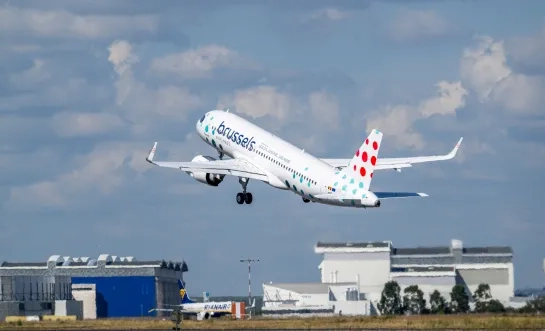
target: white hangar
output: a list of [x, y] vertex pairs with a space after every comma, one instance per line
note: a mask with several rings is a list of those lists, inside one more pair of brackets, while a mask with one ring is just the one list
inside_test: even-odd
[[406, 286], [417, 285], [424, 293], [426, 299], [429, 303], [429, 295], [436, 289], [448, 300], [453, 286], [458, 283], [464, 285], [470, 297], [480, 283], [490, 284], [492, 296], [507, 305], [514, 294], [514, 283], [513, 252], [511, 248], [503, 246], [487, 247], [464, 247], [461, 241], [453, 239], [450, 246], [432, 247], [395, 248], [390, 241], [378, 242], [346, 243], [326, 243], [318, 242], [315, 247], [315, 253], [323, 255], [323, 260], [318, 267], [321, 274], [321, 283], [263, 283], [264, 299], [263, 309], [265, 313], [274, 313], [278, 311], [285, 313], [293, 313], [302, 309], [319, 309], [325, 313], [339, 313], [339, 309], [345, 314], [374, 314], [385, 283], [391, 280], [397, 281], [402, 291]]

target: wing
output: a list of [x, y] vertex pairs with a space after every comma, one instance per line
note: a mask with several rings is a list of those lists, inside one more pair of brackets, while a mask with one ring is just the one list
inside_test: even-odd
[[264, 181], [268, 181], [268, 177], [266, 173], [261, 170], [249, 161], [244, 159], [215, 160], [207, 162], [182, 162], [160, 161], [155, 161], [153, 160], [157, 145], [156, 141], [148, 156], [146, 161], [160, 167], [173, 168], [188, 172], [202, 172], [218, 174], [230, 175], [249, 178]]
[[[175, 311], [175, 309], [167, 308], [154, 308], [152, 309], [151, 309], [147, 312], [150, 313], [155, 311], [162, 312], [167, 312], [174, 313]], [[189, 311], [179, 310], [179, 313], [182, 315], [196, 315], [199, 313], [196, 311]]]
[[[455, 157], [460, 146], [463, 140], [463, 136], [449, 153], [444, 155], [426, 156], [414, 157], [392, 158], [379, 158], [375, 167], [375, 170], [395, 169], [395, 170], [400, 172], [401, 168], [412, 167], [412, 164], [419, 163], [447, 160], [451, 159]], [[341, 169], [347, 166], [351, 159], [320, 159], [327, 163], [336, 168]]]

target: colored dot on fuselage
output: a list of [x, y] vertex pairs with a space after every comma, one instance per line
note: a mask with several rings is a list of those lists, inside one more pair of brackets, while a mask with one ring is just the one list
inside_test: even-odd
[[363, 188], [364, 186], [363, 182], [360, 182], [359, 185], [360, 188]]
[[205, 127], [205, 132], [208, 132], [209, 130], [209, 128], [207, 124]]

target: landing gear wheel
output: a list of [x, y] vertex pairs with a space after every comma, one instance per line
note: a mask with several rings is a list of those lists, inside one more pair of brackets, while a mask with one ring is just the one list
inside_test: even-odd
[[245, 200], [245, 197], [243, 193], [237, 193], [236, 198], [237, 203], [239, 204], [243, 204]]
[[310, 200], [306, 198], [303, 197], [302, 200], [303, 198], [304, 203], [306, 203], [310, 202]]
[[251, 204], [253, 200], [253, 198], [252, 193], [249, 193], [249, 192], [245, 194], [245, 199], [244, 199], [246, 203], [247, 204]]
[[247, 185], [249, 181], [249, 179], [244, 177], [239, 177], [239, 182], [243, 188], [243, 192], [237, 194], [237, 203], [241, 204], [245, 202], [248, 204], [251, 204], [253, 200], [252, 194], [251, 193], [247, 193], [246, 188], [247, 190]]

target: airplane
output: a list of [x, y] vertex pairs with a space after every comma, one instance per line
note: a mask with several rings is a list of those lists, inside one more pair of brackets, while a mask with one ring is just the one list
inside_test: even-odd
[[[232, 301], [212, 302], [196, 302], [190, 299], [185, 288], [185, 282], [178, 280], [179, 291], [181, 299], [180, 304], [176, 306], [182, 315], [193, 316], [200, 320], [205, 320], [234, 314], [233, 309], [234, 311], [233, 305], [237, 303]], [[164, 311], [173, 313], [177, 310], [173, 308], [156, 308], [149, 310], [149, 312], [156, 311]], [[251, 306], [244, 309], [247, 310], [255, 307], [255, 298]], [[240, 314], [245, 315], [245, 312], [240, 312]], [[244, 308], [244, 305], [240, 306]]]
[[[205, 113], [196, 123], [196, 130], [200, 138], [217, 151], [219, 159], [209, 156], [198, 155], [189, 162], [155, 161], [154, 158], [157, 147], [156, 141], [145, 160], [156, 166], [182, 170], [199, 182], [214, 187], [222, 183], [226, 175], [237, 176], [243, 191], [236, 194], [236, 203], [241, 204], [250, 204], [254, 201], [252, 193], [246, 191], [250, 179], [261, 181], [277, 189], [288, 190], [302, 197], [303, 201], [343, 207], [370, 208], [381, 207], [381, 199], [416, 197], [428, 197], [427, 193], [407, 192], [373, 192], [370, 187], [374, 172], [378, 170], [392, 169], [400, 172], [402, 168], [406, 168], [418, 163], [446, 160], [454, 158], [462, 142], [463, 136], [449, 154], [442, 155], [394, 158], [377, 158], [383, 137], [383, 133], [374, 128], [350, 158], [344, 159], [318, 158], [293, 145], [260, 127], [233, 113], [228, 110], [212, 110]], [[226, 155], [231, 159], [222, 159]]]

